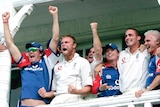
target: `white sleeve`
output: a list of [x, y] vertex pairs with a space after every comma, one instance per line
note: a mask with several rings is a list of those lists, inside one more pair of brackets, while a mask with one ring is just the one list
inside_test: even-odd
[[[57, 88], [56, 83], [56, 78], [55, 73], [53, 73], [53, 77], [52, 84], [52, 90], [56, 90], [56, 86]], [[54, 70], [55, 72], [55, 69]]]
[[92, 77], [91, 68], [89, 63], [85, 58], [83, 62], [81, 65], [81, 69], [80, 74], [82, 81], [82, 85], [83, 87], [87, 85], [92, 85]]

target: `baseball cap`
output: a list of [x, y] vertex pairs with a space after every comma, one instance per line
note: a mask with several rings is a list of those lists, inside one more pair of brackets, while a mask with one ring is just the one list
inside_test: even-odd
[[117, 45], [113, 43], [110, 43], [106, 45], [105, 50], [105, 51], [110, 48], [115, 49], [118, 51], [119, 51]]
[[[51, 39], [51, 37], [47, 42], [46, 46], [48, 49]], [[61, 47], [61, 38], [58, 43], [58, 46]]]
[[41, 51], [43, 51], [43, 49], [42, 45], [37, 42], [33, 42], [31, 43], [27, 43], [26, 45], [26, 49], [27, 49], [31, 47], [35, 47], [39, 49]]

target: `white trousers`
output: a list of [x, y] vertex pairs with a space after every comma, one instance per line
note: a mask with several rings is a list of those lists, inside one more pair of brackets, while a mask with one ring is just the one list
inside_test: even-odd
[[59, 95], [58, 95], [54, 98], [53, 99], [50, 104], [53, 105], [58, 104], [62, 104], [74, 102], [83, 101], [83, 99], [81, 95], [73, 94], [61, 94]]

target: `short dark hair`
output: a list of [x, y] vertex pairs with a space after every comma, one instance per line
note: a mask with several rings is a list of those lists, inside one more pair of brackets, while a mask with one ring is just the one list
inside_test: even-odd
[[129, 28], [125, 31], [130, 30], [134, 30], [136, 32], [137, 36], [141, 36], [140, 33], [140, 31], [134, 28]]
[[70, 35], [65, 35], [61, 38], [68, 37], [72, 38], [74, 44], [75, 42], [76, 44], [76, 40], [74, 36]]

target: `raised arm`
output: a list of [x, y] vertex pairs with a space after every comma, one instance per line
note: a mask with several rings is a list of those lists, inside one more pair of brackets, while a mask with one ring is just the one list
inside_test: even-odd
[[52, 37], [51, 41], [49, 45], [49, 46], [55, 53], [57, 50], [58, 42], [60, 37], [59, 32], [59, 28], [58, 15], [58, 8], [54, 6], [49, 6], [49, 11], [53, 16], [53, 20], [52, 33]]
[[97, 22], [93, 22], [90, 24], [93, 36], [93, 43], [94, 51], [95, 51], [94, 55], [97, 61], [100, 61], [102, 58], [102, 45], [99, 37], [98, 34], [97, 27], [98, 29], [98, 23]]
[[8, 12], [4, 12], [6, 13], [2, 14], [2, 18], [4, 27], [4, 35], [7, 47], [9, 50], [11, 54], [14, 58], [14, 59], [17, 63], [19, 61], [21, 57], [21, 53], [17, 47], [14, 43], [13, 39], [11, 35], [9, 27], [9, 23], [10, 13]]

